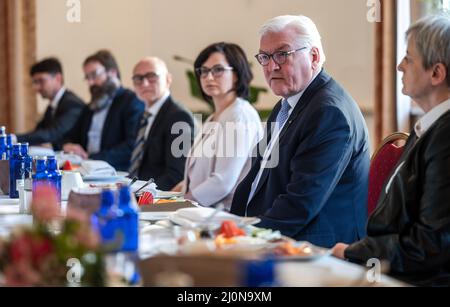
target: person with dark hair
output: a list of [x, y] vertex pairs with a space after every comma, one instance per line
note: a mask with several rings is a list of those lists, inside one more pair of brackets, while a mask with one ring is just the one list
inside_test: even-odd
[[[136, 92], [140, 99], [146, 103], [146, 110], [140, 120], [140, 124], [133, 151], [129, 173], [130, 178], [136, 176], [140, 179], [147, 181], [152, 177], [160, 190], [169, 191], [183, 178], [186, 153], [192, 145], [194, 134], [194, 119], [191, 113], [173, 99], [170, 92], [170, 86], [172, 82], [172, 77], [164, 61], [156, 57], [146, 57], [137, 63], [133, 71], [133, 82]], [[183, 148], [173, 146], [179, 138], [183, 138]], [[181, 151], [176, 153], [175, 148]]]
[[252, 150], [261, 138], [263, 134], [261, 122], [258, 114], [246, 99], [249, 93], [249, 87], [253, 77], [247, 58], [243, 50], [235, 44], [223, 42], [212, 44], [200, 53], [194, 64], [197, 81], [201, 88], [203, 97], [214, 104], [214, 113], [208, 118], [195, 142], [187, 158], [184, 180], [173, 191], [183, 191], [186, 198], [199, 202], [202, 206], [215, 206], [221, 203], [229, 210], [234, 191], [238, 183], [247, 173], [250, 168]]
[[131, 90], [123, 88], [121, 84], [119, 68], [114, 57], [109, 51], [102, 50], [90, 56], [83, 62], [83, 68], [85, 75], [85, 79], [88, 83], [91, 95], [91, 101], [84, 110], [77, 124], [71, 132], [63, 148], [64, 152], [77, 154], [84, 159], [101, 160], [106, 161], [118, 170], [123, 171], [128, 170], [139, 120], [144, 110], [144, 105]]
[[412, 24], [406, 33], [407, 45], [407, 52], [397, 69], [403, 73], [403, 93], [411, 98], [425, 111], [425, 115], [416, 123], [406, 143], [404, 151], [391, 177], [385, 183], [378, 201], [377, 207], [370, 217], [367, 226], [368, 237], [349, 245], [340, 243], [333, 248], [333, 254], [337, 257], [365, 265], [372, 259], [389, 262], [390, 274], [397, 278], [417, 286], [450, 286], [450, 144], [449, 140], [450, 128], [450, 17], [447, 13], [425, 17]]
[[25, 134], [21, 134], [17, 135], [17, 142], [27, 142], [31, 145], [38, 145], [51, 143], [54, 150], [61, 150], [64, 139], [76, 123], [85, 105], [83, 101], [71, 91], [67, 90], [64, 86], [64, 81], [62, 65], [58, 59], [54, 58], [47, 58], [33, 65], [30, 70], [30, 75], [32, 79], [33, 89], [45, 99], [50, 101], [44, 116], [33, 131]]

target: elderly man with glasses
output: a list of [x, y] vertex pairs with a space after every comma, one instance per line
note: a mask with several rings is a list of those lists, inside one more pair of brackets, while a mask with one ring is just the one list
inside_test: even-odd
[[102, 50], [84, 60], [83, 68], [86, 82], [88, 83], [91, 95], [91, 101], [84, 110], [77, 124], [73, 129], [68, 138], [69, 143], [65, 144], [63, 148], [65, 152], [77, 154], [84, 159], [101, 160], [106, 161], [118, 170], [124, 171], [128, 170], [135, 137], [138, 128], [139, 120], [144, 110], [144, 105], [131, 90], [126, 89], [121, 86], [119, 67], [113, 55], [108, 50]]
[[312, 20], [304, 16], [281, 16], [268, 21], [261, 29], [260, 51], [256, 58], [261, 65], [267, 82], [274, 94], [282, 98], [275, 107], [269, 119], [265, 138], [261, 144], [248, 176], [239, 185], [234, 196], [231, 212], [243, 216], [258, 216], [261, 220], [260, 227], [280, 230], [285, 235], [298, 240], [304, 240], [323, 247], [331, 247], [337, 242], [353, 242], [365, 236], [365, 225], [367, 218], [366, 206], [368, 185], [369, 157], [368, 132], [364, 119], [357, 104], [343, 88], [327, 74], [323, 68], [325, 57], [319, 32]]
[[131, 177], [137, 176], [141, 180], [154, 179], [159, 189], [169, 191], [183, 178], [186, 155], [193, 141], [194, 131], [194, 122], [192, 114], [172, 99], [170, 92], [170, 86], [172, 82], [172, 76], [168, 71], [166, 64], [161, 59], [154, 57], [147, 57], [137, 63], [133, 72], [133, 81], [137, 95], [146, 105], [146, 110], [140, 119], [140, 125], [134, 145], [129, 172]]

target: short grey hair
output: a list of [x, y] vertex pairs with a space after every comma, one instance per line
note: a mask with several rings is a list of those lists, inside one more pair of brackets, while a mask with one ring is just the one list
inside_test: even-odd
[[326, 58], [322, 43], [320, 34], [314, 22], [309, 18], [305, 16], [301, 15], [282, 15], [269, 20], [262, 26], [259, 33], [261, 37], [262, 37], [269, 33], [277, 33], [281, 32], [287, 28], [293, 28], [298, 34], [298, 39], [297, 43], [300, 45], [296, 47], [302, 47], [305, 45], [311, 48], [316, 47], [319, 51], [320, 55], [320, 59], [319, 66], [323, 66], [326, 60]]
[[428, 16], [421, 19], [410, 26], [406, 33], [406, 39], [414, 38], [416, 47], [423, 60], [423, 67], [426, 69], [430, 69], [434, 64], [441, 63], [447, 68], [447, 84], [450, 88], [450, 15], [442, 12], [441, 14]]

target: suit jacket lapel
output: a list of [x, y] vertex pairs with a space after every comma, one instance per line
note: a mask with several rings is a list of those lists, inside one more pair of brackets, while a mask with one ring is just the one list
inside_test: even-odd
[[102, 132], [101, 149], [103, 149], [103, 143], [107, 138], [108, 140], [107, 135], [111, 130], [110, 126], [114, 124], [115, 126], [117, 123], [117, 119], [116, 119], [112, 117], [116, 114], [121, 114], [119, 113], [121, 112], [114, 110], [120, 106], [117, 102], [118, 100], [122, 95], [124, 91], [124, 89], [123, 88], [119, 88], [112, 102], [109, 110], [105, 120]]
[[148, 148], [149, 148], [150, 144], [147, 140], [153, 137], [159, 129], [165, 129], [164, 124], [165, 117], [170, 107], [171, 107], [172, 101], [171, 97], [169, 96], [160, 109], [153, 122], [145, 143], [145, 147], [144, 152], [147, 152]]
[[[285, 125], [280, 133], [277, 144], [272, 148], [272, 153], [274, 150], [278, 150], [281, 140], [285, 137], [287, 132], [291, 126], [296, 120], [302, 110], [304, 110], [309, 103], [311, 99], [320, 88], [324, 85], [330, 81], [331, 78], [323, 69], [316, 78], [310, 85], [306, 90], [299, 100]], [[269, 168], [265, 168], [262, 174], [257, 187], [255, 191], [254, 197], [264, 185], [267, 179], [271, 169]], [[281, 100], [270, 117], [268, 125], [275, 123], [276, 115], [279, 111], [281, 107]], [[267, 131], [271, 131], [270, 126]], [[271, 137], [267, 139], [271, 140]]]
[[159, 126], [164, 124], [161, 122], [163, 122], [165, 115], [170, 107], [172, 102], [171, 97], [169, 96], [160, 109], [154, 120], [150, 130], [149, 132], [149, 136], [147, 137], [151, 137], [154, 133], [155, 134], [158, 129], [160, 129]]
[[64, 107], [64, 102], [67, 97], [68, 93], [68, 90], [66, 90], [63, 95], [60, 99], [58, 103], [58, 105], [56, 109], [54, 114], [56, 115], [60, 113]]

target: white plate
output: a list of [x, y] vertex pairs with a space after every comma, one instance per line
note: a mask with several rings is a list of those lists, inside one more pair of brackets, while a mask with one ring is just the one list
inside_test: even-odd
[[116, 176], [112, 176], [94, 175], [87, 175], [82, 177], [84, 181], [98, 181], [109, 182], [113, 182], [124, 179], [125, 178], [130, 174], [126, 172], [117, 172], [117, 174]]
[[139, 219], [143, 221], [156, 221], [165, 220], [169, 219], [169, 216], [174, 212], [140, 212], [139, 215]]
[[219, 228], [224, 221], [229, 220], [233, 221], [240, 226], [253, 225], [259, 223], [261, 220], [257, 218], [250, 218], [242, 217], [226, 212], [220, 212], [215, 215], [212, 220], [208, 221], [208, 225], [203, 224], [211, 215], [214, 211], [216, 210], [212, 208], [200, 207], [198, 208], [187, 208], [178, 210], [170, 214], [169, 218], [172, 222], [181, 226], [192, 228], [203, 227], [207, 226], [209, 229]]
[[0, 205], [18, 205], [20, 201], [19, 199], [2, 198], [0, 198]]

